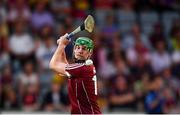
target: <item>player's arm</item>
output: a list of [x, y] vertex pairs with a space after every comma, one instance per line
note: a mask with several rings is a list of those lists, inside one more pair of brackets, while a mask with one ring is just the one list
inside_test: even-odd
[[63, 75], [67, 75], [66, 74], [65, 68], [68, 63], [67, 58], [66, 60], [65, 48], [68, 44], [70, 41], [66, 39], [66, 38], [68, 34], [63, 35], [65, 36], [60, 37], [60, 39], [58, 41], [58, 46], [51, 60], [50, 61], [49, 68], [53, 70], [59, 74]]

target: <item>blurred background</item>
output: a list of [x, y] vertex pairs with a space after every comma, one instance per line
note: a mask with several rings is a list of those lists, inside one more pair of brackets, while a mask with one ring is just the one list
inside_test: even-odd
[[[67, 88], [67, 79], [57, 75], [51, 71], [48, 67], [49, 62], [57, 46], [56, 41], [63, 34], [70, 32], [81, 24], [88, 14], [94, 15], [96, 26], [94, 32], [90, 34], [86, 32], [80, 32], [75, 38], [79, 36], [87, 36], [93, 39], [95, 46], [92, 58], [97, 71], [98, 85], [98, 102], [103, 113], [180, 113], [180, 13], [180, 0], [0, 0], [0, 98], [0, 111], [35, 112], [44, 112], [69, 113], [70, 109]], [[67, 57], [71, 62], [73, 44], [69, 44], [66, 49]]]

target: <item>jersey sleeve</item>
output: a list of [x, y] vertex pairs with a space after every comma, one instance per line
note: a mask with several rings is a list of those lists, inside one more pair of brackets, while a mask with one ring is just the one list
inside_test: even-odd
[[92, 76], [93, 72], [93, 68], [92, 70], [90, 66], [86, 66], [85, 64], [67, 64], [65, 68], [65, 69], [67, 76], [74, 77], [87, 77]]

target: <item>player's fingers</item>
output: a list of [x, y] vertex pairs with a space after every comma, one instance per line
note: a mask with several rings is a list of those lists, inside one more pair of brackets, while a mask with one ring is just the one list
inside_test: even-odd
[[59, 38], [61, 39], [66, 38], [68, 35], [67, 33], [65, 34], [64, 35]]
[[57, 43], [58, 45], [63, 36], [60, 36], [58, 40], [57, 39]]
[[68, 33], [67, 33], [62, 36], [57, 40], [57, 43], [58, 45], [61, 40], [62, 42], [62, 39], [66, 39], [68, 35]]
[[62, 37], [67, 38], [68, 34], [67, 32], [66, 34]]
[[59, 42], [59, 38], [57, 41], [57, 45]]

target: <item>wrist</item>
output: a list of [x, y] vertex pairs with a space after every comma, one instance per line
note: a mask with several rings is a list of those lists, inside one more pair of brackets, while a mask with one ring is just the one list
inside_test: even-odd
[[66, 45], [62, 43], [58, 43], [58, 47], [65, 48], [66, 46]]

